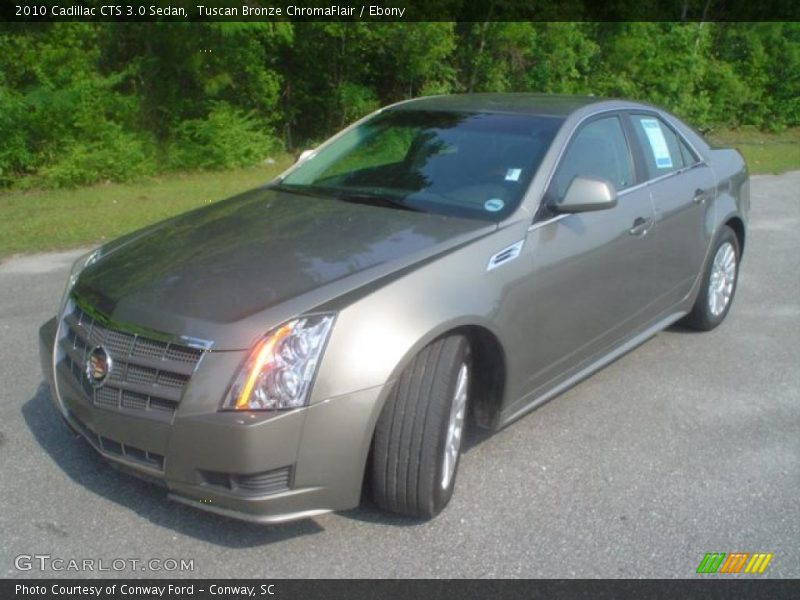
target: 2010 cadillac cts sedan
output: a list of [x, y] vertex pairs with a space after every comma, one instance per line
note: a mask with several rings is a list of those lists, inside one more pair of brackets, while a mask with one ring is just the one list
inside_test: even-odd
[[172, 499], [209, 511], [258, 522], [279, 522], [357, 506], [364, 482], [382, 509], [418, 517], [434, 516], [446, 506], [453, 492], [466, 421], [494, 429], [506, 425], [677, 320], [704, 331], [719, 326], [731, 307], [745, 240], [750, 185], [745, 164], [736, 150], [711, 148], [699, 135], [666, 111], [630, 101], [531, 95], [464, 95], [416, 99], [382, 109], [336, 135], [265, 186], [157, 224], [100, 247], [74, 264], [58, 316], [41, 328], [41, 360], [55, 404], [67, 423], [114, 465], [165, 484]]

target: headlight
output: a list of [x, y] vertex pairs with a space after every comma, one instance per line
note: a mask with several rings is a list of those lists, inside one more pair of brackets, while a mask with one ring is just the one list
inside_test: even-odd
[[334, 317], [328, 314], [310, 316], [292, 320], [272, 331], [257, 344], [231, 387], [223, 405], [224, 410], [265, 410], [290, 409], [305, 406], [320, 357], [330, 332]]
[[74, 262], [65, 288], [59, 308], [59, 314], [62, 312], [69, 295], [77, 282], [80, 273], [86, 268], [98, 260], [102, 255], [102, 247], [81, 256]]

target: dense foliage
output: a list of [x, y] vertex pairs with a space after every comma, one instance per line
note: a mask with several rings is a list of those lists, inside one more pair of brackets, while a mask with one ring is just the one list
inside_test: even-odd
[[772, 131], [800, 124], [800, 23], [761, 23], [313, 23], [254, 23], [131, 24], [61, 23], [41, 25], [3, 25], [0, 38], [0, 185], [68, 186], [106, 180], [120, 181], [169, 169], [225, 168], [256, 163], [281, 150], [308, 146], [380, 105], [417, 95], [483, 91], [525, 91], [629, 97], [661, 104], [700, 128], [751, 125]]

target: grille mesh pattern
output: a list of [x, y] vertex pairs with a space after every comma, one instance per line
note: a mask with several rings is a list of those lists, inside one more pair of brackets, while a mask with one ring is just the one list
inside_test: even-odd
[[[108, 328], [80, 308], [76, 306], [63, 317], [65, 334], [60, 342], [64, 355], [62, 362], [65, 369], [81, 387], [88, 400], [97, 406], [120, 411], [135, 411], [143, 416], [161, 420], [170, 419], [177, 407], [192, 374], [203, 353], [202, 349], [165, 342]], [[89, 353], [97, 346], [102, 346], [114, 362], [111, 371], [103, 386], [95, 389], [89, 383], [84, 373], [84, 366]]]
[[162, 471], [164, 470], [165, 459], [163, 455], [154, 452], [150, 452], [136, 447], [121, 443], [106, 437], [100, 436], [91, 429], [78, 417], [74, 413], [69, 413], [70, 420], [90, 443], [94, 447], [99, 450], [135, 461]]

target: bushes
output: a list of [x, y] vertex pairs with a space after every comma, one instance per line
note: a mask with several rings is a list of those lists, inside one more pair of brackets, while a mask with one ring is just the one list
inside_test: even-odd
[[170, 147], [169, 163], [171, 167], [179, 169], [224, 169], [250, 165], [262, 160], [278, 147], [277, 141], [270, 135], [268, 127], [251, 114], [247, 114], [232, 107], [225, 103], [217, 103], [205, 118], [188, 120], [178, 124], [175, 129], [175, 137]]
[[105, 122], [94, 131], [91, 139], [74, 141], [63, 149], [50, 164], [44, 166], [30, 182], [48, 187], [70, 187], [89, 184], [99, 181], [121, 182], [156, 173], [156, 149], [152, 139], [148, 139], [146, 135], [130, 133], [113, 123]]
[[135, 127], [138, 113], [137, 98], [116, 92], [117, 78], [91, 75], [56, 87], [44, 85], [33, 87], [24, 94], [0, 93], [0, 134], [9, 141], [0, 149], [0, 167], [9, 178], [18, 180], [21, 186], [69, 187], [105, 180], [122, 181], [153, 173], [156, 166], [156, 145], [152, 135]]
[[250, 165], [261, 161], [279, 145], [264, 125], [252, 116], [235, 109], [224, 103], [218, 103], [205, 118], [187, 120], [175, 126], [175, 139], [160, 152], [153, 136], [143, 132], [130, 132], [114, 122], [101, 120], [82, 136], [78, 136], [54, 153], [53, 159], [39, 169], [36, 175], [27, 179], [24, 186], [69, 187], [104, 181], [123, 182], [154, 174], [163, 169], [164, 164], [173, 169], [226, 169]]
[[302, 148], [382, 105], [418, 95], [457, 92], [549, 92], [624, 96], [661, 105], [701, 127], [750, 125], [772, 130], [800, 125], [800, 23], [526, 23], [399, 23], [290, 22], [219, 23], [64, 23], [0, 25], [0, 187], [14, 185], [72, 186], [107, 180], [122, 181], [171, 169], [223, 169], [257, 163], [286, 146]]
[[0, 27], [0, 185], [66, 187], [108, 180], [122, 182], [170, 169], [211, 169], [236, 167], [256, 163], [280, 148], [272, 132], [278, 116], [277, 105], [282, 83], [281, 75], [269, 65], [277, 59], [275, 49], [291, 41], [290, 25], [257, 23], [251, 26], [233, 24], [93, 23], [57, 23]]
[[0, 187], [11, 184], [19, 174], [28, 170], [35, 164], [36, 158], [28, 144], [25, 128], [19, 126], [24, 120], [24, 106], [18, 97], [10, 91], [0, 86]]

